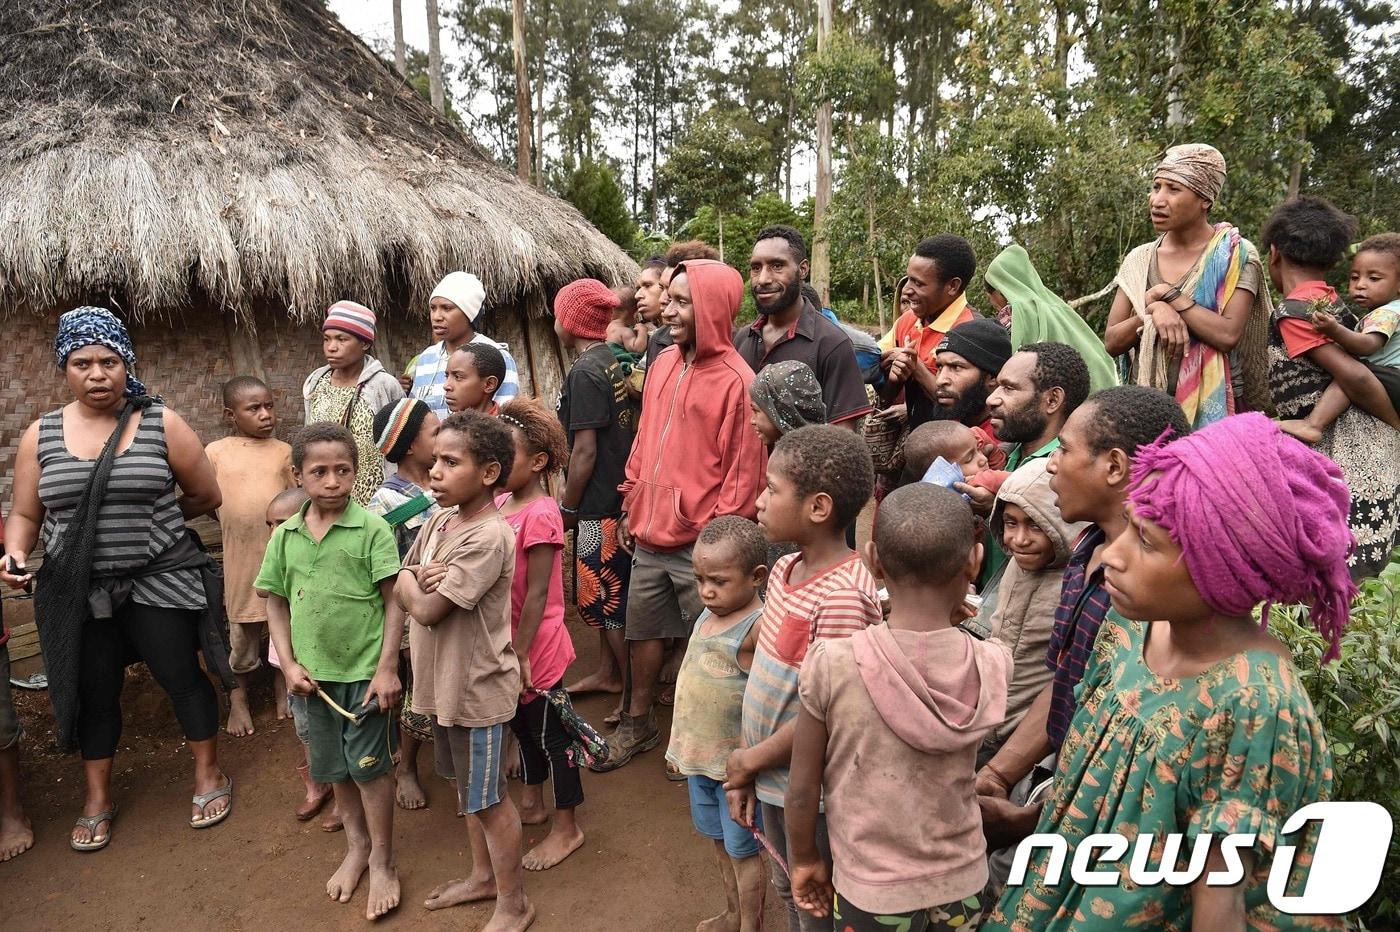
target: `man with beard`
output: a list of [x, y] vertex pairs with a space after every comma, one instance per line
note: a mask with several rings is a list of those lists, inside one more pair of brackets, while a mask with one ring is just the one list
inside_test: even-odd
[[854, 430], [859, 418], [872, 410], [852, 342], [843, 329], [822, 314], [820, 306], [804, 294], [803, 284], [809, 269], [806, 245], [800, 233], [790, 226], [774, 225], [761, 230], [751, 253], [749, 283], [760, 315], [751, 325], [738, 327], [733, 333], [733, 345], [756, 373], [770, 364], [787, 360], [803, 362], [812, 369], [822, 390], [829, 422]]
[[934, 378], [935, 394], [933, 420], [955, 420], [971, 428], [981, 427], [989, 435], [994, 435], [987, 402], [997, 383], [997, 376], [1003, 366], [1012, 357], [1012, 348], [1008, 332], [993, 320], [975, 317], [950, 331], [938, 345], [936, 352], [937, 369]]

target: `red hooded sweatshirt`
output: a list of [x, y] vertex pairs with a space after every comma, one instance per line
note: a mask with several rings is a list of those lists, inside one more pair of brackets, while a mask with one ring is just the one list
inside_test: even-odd
[[743, 282], [738, 272], [716, 260], [690, 260], [679, 265], [674, 274], [686, 273], [694, 311], [694, 358], [687, 363], [681, 345], [664, 348], [648, 370], [644, 384], [642, 414], [621, 487], [630, 532], [646, 549], [665, 553], [692, 545], [705, 525], [717, 516], [735, 514], [753, 519], [766, 468], [766, 451], [749, 418], [748, 387], [755, 375], [731, 343], [732, 322], [742, 300]]

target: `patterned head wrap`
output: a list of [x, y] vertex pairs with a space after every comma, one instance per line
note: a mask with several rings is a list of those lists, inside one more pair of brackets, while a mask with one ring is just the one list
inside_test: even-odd
[[430, 408], [426, 403], [418, 399], [404, 398], [383, 407], [375, 416], [373, 424], [375, 443], [381, 454], [391, 463], [400, 463], [416, 439]]
[[750, 396], [756, 404], [784, 435], [803, 426], [826, 423], [827, 412], [820, 386], [812, 369], [803, 362], [790, 360], [772, 364], [762, 369], [755, 377], [749, 388]]
[[139, 398], [147, 395], [147, 388], [133, 375], [136, 359], [134, 348], [124, 324], [110, 310], [91, 306], [82, 306], [65, 313], [60, 317], [58, 330], [54, 342], [54, 350], [57, 366], [62, 370], [72, 352], [85, 346], [99, 345], [118, 353], [127, 367], [125, 397]]
[[1154, 172], [1153, 177], [1166, 177], [1187, 187], [1212, 205], [1219, 199], [1225, 181], [1227, 170], [1225, 159], [1218, 150], [1208, 144], [1185, 144], [1169, 148]]

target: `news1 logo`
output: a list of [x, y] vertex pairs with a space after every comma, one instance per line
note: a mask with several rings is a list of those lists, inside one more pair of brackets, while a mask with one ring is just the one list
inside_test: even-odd
[[[1309, 821], [1321, 823], [1313, 858], [1301, 896], [1286, 895], [1285, 888], [1294, 863], [1295, 845], [1277, 844], [1267, 883], [1267, 894], [1274, 907], [1286, 914], [1324, 915], [1349, 913], [1363, 905], [1378, 888], [1394, 827], [1388, 810], [1373, 802], [1322, 801], [1309, 804], [1293, 814], [1281, 828], [1280, 839], [1303, 829]], [[1149, 863], [1155, 835], [1141, 833], [1132, 844], [1133, 851], [1127, 875], [1139, 887], [1191, 885], [1202, 876], [1214, 836], [1200, 835], [1193, 841], [1181, 834], [1166, 835], [1162, 858], [1156, 868]], [[1117, 832], [1088, 835], [1076, 848], [1068, 871], [1073, 882], [1085, 887], [1118, 886], [1122, 876], [1118, 869], [1094, 869], [1093, 863], [1116, 863], [1129, 851], [1129, 840]], [[1007, 885], [1022, 885], [1033, 850], [1044, 847], [1049, 853], [1044, 882], [1048, 887], [1061, 883], [1068, 851], [1066, 838], [1053, 834], [1034, 834], [1023, 840], [1017, 848]], [[1254, 848], [1255, 834], [1231, 834], [1222, 837], [1220, 849], [1226, 867], [1205, 877], [1209, 886], [1232, 886], [1246, 876], [1241, 854]], [[1190, 844], [1190, 854], [1184, 867], [1180, 867], [1182, 852]]]

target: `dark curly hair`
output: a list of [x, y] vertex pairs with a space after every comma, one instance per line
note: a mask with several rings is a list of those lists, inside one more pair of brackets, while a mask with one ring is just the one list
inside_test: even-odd
[[802, 498], [824, 491], [832, 500], [836, 525], [844, 529], [856, 518], [873, 493], [874, 473], [869, 449], [863, 438], [844, 428], [830, 425], [812, 425], [789, 432], [779, 439], [769, 460], [770, 466], [789, 478]]
[[728, 515], [715, 518], [704, 527], [697, 540], [697, 546], [713, 546], [724, 543], [731, 546], [736, 560], [745, 573], [751, 573], [756, 567], [767, 564], [768, 543], [760, 527], [754, 522], [737, 515]]
[[1086, 429], [1090, 450], [1096, 455], [1119, 448], [1131, 458], [1139, 447], [1153, 443], [1169, 428], [1173, 439], [1184, 437], [1192, 430], [1179, 404], [1169, 395], [1159, 389], [1133, 385], [1106, 388], [1093, 394], [1086, 402]]
[[222, 399], [224, 408], [232, 409], [243, 393], [259, 390], [268, 390], [267, 384], [262, 380], [254, 376], [244, 375], [232, 378], [222, 384]]
[[755, 238], [755, 244], [766, 239], [782, 239], [787, 243], [792, 253], [794, 261], [799, 264], [809, 258], [806, 243], [801, 233], [793, 227], [785, 224], [775, 224], [761, 229]]
[[1342, 259], [1357, 230], [1355, 218], [1343, 212], [1326, 199], [1312, 196], [1301, 196], [1279, 205], [1265, 222], [1261, 231], [1261, 249], [1266, 254], [1274, 248], [1288, 261], [1307, 269], [1330, 270]]
[[533, 398], [525, 396], [517, 396], [500, 409], [499, 418], [511, 426], [521, 431], [524, 436], [526, 448], [532, 453], [544, 453], [548, 458], [542, 476], [547, 477], [552, 476], [565, 466], [569, 453], [566, 434], [557, 417]]
[[665, 260], [667, 268], [674, 268], [683, 262], [698, 259], [706, 259], [719, 260], [720, 256], [717, 250], [706, 242], [696, 239], [672, 244], [666, 251]]
[[492, 344], [483, 342], [468, 342], [460, 346], [454, 353], [462, 353], [471, 357], [476, 373], [483, 379], [496, 377], [498, 387], [505, 381], [507, 370], [504, 356], [500, 350]]
[[457, 433], [462, 437], [468, 451], [480, 466], [493, 462], [499, 463], [500, 471], [497, 479], [493, 484], [493, 488], [502, 488], [513, 466], [515, 442], [511, 430], [506, 424], [496, 417], [469, 410], [451, 415], [444, 420], [439, 429], [439, 435], [445, 432]]
[[976, 257], [971, 245], [965, 238], [953, 234], [943, 233], [925, 239], [918, 243], [914, 250], [914, 255], [934, 262], [942, 279], [946, 282], [957, 277], [961, 283], [961, 291], [965, 291], [976, 272]]
[[922, 581], [940, 585], [952, 580], [965, 565], [976, 541], [976, 522], [968, 503], [956, 492], [929, 483], [917, 482], [892, 491], [880, 504], [875, 527], [874, 539], [880, 566], [887, 577], [896, 581], [916, 577]]
[[1031, 376], [1031, 380], [1038, 395], [1057, 387], [1063, 389], [1065, 396], [1065, 417], [1071, 414], [1089, 396], [1090, 380], [1087, 366], [1078, 351], [1066, 344], [1046, 341], [1023, 345], [1018, 352], [1033, 353], [1036, 357], [1036, 364]]
[[337, 423], [324, 421], [313, 423], [302, 428], [293, 438], [291, 457], [293, 466], [298, 470], [302, 469], [308, 447], [316, 443], [340, 443], [349, 451], [351, 462], [357, 473], [360, 468], [357, 445], [351, 432]]
[[1400, 266], [1400, 233], [1387, 232], [1371, 236], [1362, 242], [1357, 249], [1357, 254], [1365, 252], [1379, 252], [1390, 256], [1391, 260]]

